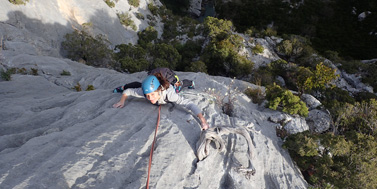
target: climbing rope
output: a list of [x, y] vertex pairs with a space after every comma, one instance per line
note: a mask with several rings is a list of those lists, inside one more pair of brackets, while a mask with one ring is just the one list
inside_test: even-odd
[[149, 182], [150, 174], [152, 159], [153, 155], [154, 147], [156, 141], [156, 137], [159, 124], [160, 120], [161, 105], [160, 107], [159, 105], [159, 109], [157, 121], [155, 132], [154, 138], [151, 149], [150, 154], [149, 160], [148, 173], [146, 187], [146, 189], [149, 189]]

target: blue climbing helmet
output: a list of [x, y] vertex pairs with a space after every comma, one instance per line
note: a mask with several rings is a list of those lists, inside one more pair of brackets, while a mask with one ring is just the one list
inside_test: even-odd
[[153, 75], [149, 75], [142, 83], [142, 89], [144, 94], [146, 94], [156, 91], [160, 85], [160, 83], [157, 77]]

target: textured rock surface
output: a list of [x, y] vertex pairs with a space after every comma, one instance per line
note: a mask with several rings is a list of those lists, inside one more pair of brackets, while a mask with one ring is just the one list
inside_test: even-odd
[[[0, 81], [0, 106], [0, 124], [0, 188], [127, 188], [141, 188], [145, 186], [149, 154], [157, 116], [157, 107], [150, 104], [144, 99], [130, 98], [125, 107], [121, 109], [112, 109], [112, 104], [118, 101], [120, 95], [111, 93], [113, 88], [127, 81], [139, 81], [146, 76], [145, 72], [131, 74], [122, 74], [111, 70], [94, 68], [65, 59], [21, 54], [5, 60], [7, 66], [31, 68], [37, 68], [39, 76], [14, 74], [11, 81]], [[156, 148], [153, 158], [150, 185], [157, 188], [306, 188], [306, 183], [293, 163], [286, 150], [281, 148], [282, 140], [276, 136], [275, 124], [266, 119], [276, 112], [258, 106], [241, 93], [235, 103], [234, 117], [226, 116], [213, 102], [210, 95], [204, 91], [209, 88], [215, 88], [224, 94], [231, 78], [214, 77], [199, 73], [179, 73], [180, 77], [194, 79], [197, 83], [197, 89], [183, 91], [182, 95], [198, 104], [212, 126], [225, 125], [239, 127], [253, 126], [251, 133], [253, 141], [253, 162], [257, 173], [249, 179], [235, 170], [240, 164], [247, 167], [247, 141], [242, 137], [231, 134], [224, 137], [227, 151], [219, 153], [213, 148], [208, 157], [202, 161], [197, 162], [195, 147], [200, 135], [200, 127], [194, 115], [177, 106], [173, 108], [169, 105], [163, 107]], [[79, 82], [83, 89], [92, 84], [96, 90], [76, 92], [73, 88]], [[245, 82], [235, 80], [235, 87], [248, 87]], [[71, 76], [60, 76], [62, 70], [70, 71]]]
[[[124, 11], [139, 12], [145, 15], [150, 14], [146, 7], [147, 1], [140, 1], [140, 8], [129, 7], [127, 0], [119, 0], [114, 8], [110, 8], [101, 0], [85, 0], [79, 1], [67, 0], [30, 0], [26, 5], [16, 6], [6, 1], [0, 1], [0, 35], [2, 39], [0, 53], [1, 69], [15, 68], [29, 71], [33, 69], [39, 74], [13, 74], [11, 81], [0, 80], [0, 161], [0, 188], [144, 188], [146, 180], [149, 155], [157, 117], [157, 107], [150, 104], [144, 99], [130, 98], [123, 109], [115, 109], [111, 106], [120, 99], [120, 94], [112, 94], [112, 89], [126, 82], [141, 81], [147, 73], [123, 74], [112, 70], [95, 68], [62, 58], [60, 54], [60, 43], [64, 35], [84, 23], [93, 22], [93, 32], [106, 34], [113, 45], [121, 43], [131, 43], [137, 41], [136, 32], [120, 25], [115, 13]], [[198, 163], [194, 148], [201, 132], [196, 116], [180, 107], [168, 105], [163, 107], [156, 147], [153, 158], [150, 183], [153, 188], [305, 188], [307, 184], [289, 156], [288, 152], [281, 147], [282, 141], [276, 135], [276, 124], [266, 119], [273, 115], [282, 113], [267, 109], [252, 103], [250, 99], [241, 93], [237, 94], [233, 117], [224, 114], [218, 106], [213, 103], [213, 97], [206, 92], [208, 88], [215, 88], [221, 94], [225, 94], [232, 79], [221, 77], [210, 76], [200, 73], [179, 73], [181, 78], [196, 80], [196, 90], [184, 90], [181, 95], [194, 101], [202, 110], [210, 125], [215, 126], [249, 127], [253, 145], [253, 164], [257, 172], [249, 180], [235, 169], [241, 165], [247, 166], [247, 141], [242, 137], [232, 134], [223, 136], [227, 150], [218, 154], [215, 148], [210, 148], [210, 155]], [[233, 86], [243, 90], [252, 84], [236, 80]], [[135, 20], [138, 29], [145, 27], [148, 20]], [[84, 91], [89, 85], [94, 85], [95, 91]], [[79, 83], [83, 91], [79, 92], [73, 89]], [[62, 71], [70, 72], [68, 76], [61, 75]]]

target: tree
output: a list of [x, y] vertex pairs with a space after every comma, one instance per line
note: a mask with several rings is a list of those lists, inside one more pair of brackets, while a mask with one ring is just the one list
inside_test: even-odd
[[215, 18], [211, 17], [207, 17], [204, 23], [205, 34], [206, 33], [210, 39], [210, 43], [206, 46], [202, 55], [202, 61], [206, 63], [207, 67], [211, 68], [209, 71], [210, 74], [223, 75], [231, 77], [237, 77], [250, 74], [253, 68], [254, 64], [243, 55], [241, 55], [237, 52], [243, 47], [243, 39], [238, 35], [232, 33], [232, 22], [225, 20]]
[[283, 89], [278, 85], [274, 83], [272, 86], [267, 87], [266, 92], [266, 98], [268, 102], [266, 106], [271, 109], [276, 110], [279, 106], [282, 107], [282, 111], [287, 113], [290, 114], [297, 114], [301, 116], [307, 117], [309, 112], [307, 107], [305, 103], [301, 101], [299, 97], [295, 95], [290, 91], [285, 89]]
[[184, 71], [189, 72], [200, 72], [207, 73], [207, 68], [204, 62], [203, 62], [199, 60], [199, 61], [192, 62], [189, 66], [186, 67]]
[[321, 61], [321, 63], [316, 65], [316, 70], [315, 68], [314, 74], [312, 78], [313, 88], [322, 89], [324, 88], [330, 84], [332, 80], [333, 80], [340, 76], [336, 74], [336, 69], [331, 68], [327, 66], [325, 66]]
[[347, 104], [343, 107], [339, 108], [335, 115], [334, 124], [339, 126], [337, 132], [329, 132], [321, 134], [317, 133], [311, 134], [309, 131], [288, 136], [283, 146], [288, 149], [291, 156], [297, 163], [304, 175], [306, 180], [312, 185], [319, 188], [323, 188], [329, 184], [336, 188], [377, 188], [377, 182], [375, 174], [377, 171], [377, 163], [376, 159], [377, 153], [376, 125], [377, 121], [377, 101], [373, 99], [369, 102], [355, 103], [355, 105]]
[[146, 29], [140, 32], [138, 32], [138, 38], [139, 36], [138, 44], [143, 47], [146, 48], [148, 43], [150, 43], [157, 39], [158, 35], [158, 32], [152, 26], [148, 26]]
[[212, 40], [221, 40], [227, 38], [229, 34], [230, 35], [233, 28], [233, 26], [232, 22], [227, 20], [219, 19], [212, 17], [207, 17], [204, 22], [204, 29], [206, 33]]
[[122, 45], [117, 45], [114, 50], [118, 52], [116, 53], [115, 54], [115, 59], [119, 62], [121, 71], [125, 71], [130, 72], [130, 73], [142, 71], [148, 69], [149, 65], [149, 64], [146, 58], [147, 57], [147, 53], [145, 49], [138, 45], [133, 46], [132, 44], [120, 44]]
[[302, 55], [303, 52], [306, 45], [309, 44], [309, 41], [303, 37], [295, 35], [293, 35], [289, 37], [291, 38], [285, 40], [278, 44], [277, 49], [278, 52], [286, 57], [287, 60], [291, 59], [295, 60], [294, 59]]
[[361, 133], [368, 135], [372, 135], [377, 136], [377, 101], [374, 99], [370, 99], [369, 103], [364, 101], [360, 103], [358, 101], [354, 105], [347, 103], [343, 106], [337, 109], [335, 113], [335, 120], [334, 124], [337, 129], [335, 133], [340, 134], [344, 134], [347, 132], [355, 130]]
[[104, 36], [100, 34], [96, 36], [92, 36], [84, 30], [80, 31], [76, 30], [72, 33], [67, 34], [63, 37], [66, 39], [62, 43], [62, 48], [67, 52], [67, 57], [71, 59], [76, 61], [83, 60], [86, 64], [96, 66], [107, 67], [109, 66], [114, 62], [112, 57], [113, 53], [109, 47], [110, 43]]
[[153, 69], [159, 67], [168, 67], [174, 70], [181, 59], [181, 55], [179, 53], [176, 48], [169, 44], [161, 43], [162, 44], [157, 44], [152, 46], [148, 48], [150, 57], [150, 63], [151, 67], [148, 69]]
[[332, 68], [325, 66], [322, 62], [316, 65], [316, 68], [312, 73], [309, 68], [301, 67], [298, 68], [297, 73], [297, 84], [296, 82], [299, 92], [300, 96], [301, 95], [306, 91], [314, 89], [324, 89], [329, 86], [330, 83], [340, 75], [335, 74], [337, 70]]
[[296, 83], [298, 90], [300, 96], [306, 91], [311, 89], [313, 86], [312, 81], [313, 73], [309, 68], [303, 67], [299, 67], [297, 71], [297, 78]]
[[[182, 59], [177, 65], [177, 70], [182, 70], [182, 71], [186, 69], [186, 67], [191, 67], [193, 59], [197, 58], [200, 54], [202, 49], [201, 43], [202, 45], [201, 41], [196, 41], [190, 40], [183, 44], [182, 46], [182, 44], [178, 42], [175, 46], [182, 57]], [[207, 67], [204, 72], [204, 69], [203, 72], [207, 73]], [[203, 63], [205, 62], [200, 61]]]

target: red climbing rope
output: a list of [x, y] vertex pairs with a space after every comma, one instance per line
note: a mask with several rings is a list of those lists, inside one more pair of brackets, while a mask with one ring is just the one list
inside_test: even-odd
[[150, 154], [149, 160], [148, 173], [146, 187], [146, 189], [149, 189], [149, 183], [150, 173], [152, 160], [154, 148], [154, 145], [156, 141], [156, 137], [159, 124], [160, 120], [161, 105], [160, 107], [159, 105], [159, 109], [157, 121], [155, 132], [154, 138], [151, 149]]

